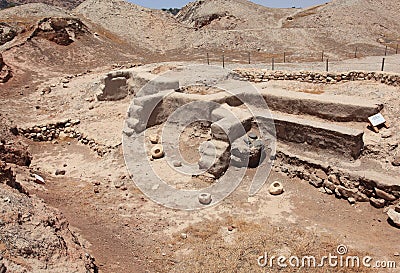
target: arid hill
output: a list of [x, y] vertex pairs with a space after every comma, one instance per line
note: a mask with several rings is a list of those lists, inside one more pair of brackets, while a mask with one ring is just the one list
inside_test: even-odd
[[193, 32], [178, 22], [170, 13], [159, 10], [148, 9], [122, 0], [87, 0], [76, 8], [74, 11], [75, 14], [83, 16], [93, 22], [100, 25], [109, 31], [114, 33], [133, 45], [144, 48], [156, 53], [162, 53], [166, 50], [190, 46], [188, 43], [188, 36]]
[[335, 0], [326, 4], [303, 10], [287, 20], [283, 26], [286, 28], [296, 28], [300, 31], [316, 32], [320, 34], [317, 38], [317, 42], [325, 45], [329, 50], [334, 50], [333, 46], [350, 47], [360, 47], [365, 53], [374, 51], [378, 47], [382, 48], [376, 52], [378, 55], [383, 53], [382, 49], [387, 44], [393, 48], [400, 42], [400, 24], [398, 11], [400, 8], [400, 2], [396, 1], [347, 0]]
[[72, 9], [74, 8], [84, 1], [85, 0], [1, 0], [0, 3], [0, 9], [5, 8], [32, 3], [42, 3], [55, 6], [62, 7], [68, 9]]
[[[29, 47], [22, 53], [27, 52], [41, 63], [48, 59], [48, 65], [66, 64], [67, 59], [76, 64], [83, 65], [90, 63], [92, 68], [98, 62], [105, 63], [109, 61], [119, 62], [128, 57], [130, 61], [146, 60], [150, 62], [165, 60], [204, 60], [207, 51], [217, 59], [224, 50], [228, 60], [238, 59], [243, 60], [249, 51], [255, 59], [266, 61], [274, 55], [279, 63], [285, 51], [288, 61], [315, 61], [319, 59], [322, 51], [332, 60], [352, 57], [356, 47], [360, 56], [373, 55], [382, 55], [387, 44], [393, 50], [400, 39], [398, 8], [400, 4], [392, 2], [361, 0], [336, 0], [322, 5], [301, 9], [274, 9], [255, 4], [246, 0], [199, 0], [188, 4], [175, 16], [165, 11], [145, 8], [122, 0], [87, 0], [72, 11], [40, 3], [22, 5], [0, 11], [1, 18], [0, 50], [4, 50], [29, 40]], [[54, 28], [56, 33], [50, 34], [46, 31], [35, 32], [44, 18], [53, 22], [69, 21], [73, 17], [85, 26], [84, 31], [68, 42], [70, 46], [61, 51], [51, 41], [69, 40], [68, 35], [76, 31], [67, 31], [64, 26]], [[12, 66], [14, 61], [8, 59], [8, 54], [3, 54], [6, 63]], [[47, 56], [44, 60], [39, 57], [44, 51]], [[32, 42], [37, 44], [32, 48]], [[73, 49], [71, 53], [66, 52]]]
[[222, 30], [227, 29], [246, 29], [275, 28], [280, 27], [280, 19], [285, 18], [297, 10], [295, 9], [274, 9], [259, 5], [246, 0], [241, 0], [233, 1], [229, 0], [215, 1], [202, 0], [189, 3], [177, 14], [177, 19], [181, 22], [197, 29], [206, 27], [212, 29], [218, 29]]
[[332, 59], [349, 58], [355, 47], [358, 47], [360, 55], [381, 55], [386, 42], [390, 43], [394, 47], [400, 37], [397, 30], [399, 16], [395, 13], [399, 4], [380, 1], [376, 2], [365, 0], [352, 1], [344, 0], [338, 0], [318, 6], [302, 9], [277, 9], [269, 8], [244, 0], [235, 1], [231, 0], [200, 0], [187, 4], [174, 18], [171, 14], [158, 10], [147, 9], [121, 0], [106, 1], [102, 0], [87, 0], [73, 11], [78, 14], [114, 33], [136, 47], [146, 48], [156, 55], [165, 54], [179, 58], [203, 56], [205, 51], [213, 53], [224, 51], [242, 54], [248, 51], [263, 53], [262, 58], [272, 54], [280, 55], [285, 52], [292, 56], [292, 60], [315, 60], [323, 50]]
[[223, 50], [232, 58], [241, 58], [249, 52], [253, 52], [254, 57], [264, 61], [274, 55], [279, 59], [286, 51], [289, 61], [304, 61], [317, 60], [323, 50], [331, 60], [351, 57], [357, 47], [359, 56], [374, 55], [382, 55], [387, 44], [394, 49], [400, 38], [398, 14], [399, 3], [380, 1], [359, 0], [355, 1], [345, 0], [336, 0], [322, 5], [301, 9], [274, 9], [255, 4], [246, 0], [199, 0], [188, 4], [175, 16], [165, 11], [145, 8], [122, 0], [87, 0], [74, 9], [72, 14], [67, 10], [42, 4], [29, 4], [3, 10], [2, 15], [3, 32], [0, 36], [0, 41], [9, 41], [11, 36], [21, 32], [21, 28], [10, 26], [11, 22], [28, 20], [32, 25], [45, 17], [77, 17], [85, 23], [94, 34], [100, 27], [107, 37], [113, 37], [110, 42], [118, 39], [119, 49], [122, 42], [124, 51], [134, 51], [150, 61], [189, 59], [204, 59], [206, 51], [219, 56]]
[[84, 21], [65, 10], [61, 8], [39, 3], [33, 3], [6, 9], [0, 11], [0, 34], [0, 50], [3, 56], [4, 63], [11, 67], [14, 77], [17, 81], [24, 75], [40, 80], [42, 74], [53, 73], [81, 73], [87, 70], [120, 62], [130, 62], [135, 63], [139, 61], [139, 55], [144, 55], [140, 50], [136, 49], [114, 34], [88, 21]]

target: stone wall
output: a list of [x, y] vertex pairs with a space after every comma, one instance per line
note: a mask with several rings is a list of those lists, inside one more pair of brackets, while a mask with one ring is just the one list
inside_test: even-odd
[[114, 101], [122, 99], [129, 95], [129, 89], [127, 83], [128, 79], [131, 78], [131, 73], [128, 71], [120, 71], [110, 72], [105, 76], [100, 79], [100, 85], [96, 94], [97, 100], [102, 101]]
[[363, 173], [351, 172], [344, 170], [305, 158], [301, 158], [286, 151], [278, 151], [276, 156], [277, 160], [274, 164], [274, 169], [283, 173], [291, 177], [297, 177], [308, 182], [315, 187], [320, 189], [321, 192], [341, 198], [346, 199], [351, 203], [356, 202], [369, 202], [373, 206], [379, 208], [391, 205], [396, 204], [400, 197], [400, 186], [394, 181], [387, 177], [386, 178], [381, 175], [375, 178], [371, 175], [367, 177]]
[[302, 82], [334, 84], [339, 82], [371, 80], [393, 86], [400, 86], [400, 74], [393, 74], [382, 72], [376, 72], [354, 71], [338, 73], [332, 72], [322, 73], [318, 72], [302, 71], [297, 72], [289, 71], [275, 71], [256, 69], [235, 69], [232, 74], [233, 77], [254, 82], [266, 82], [272, 80], [294, 80]]
[[31, 127], [23, 128], [18, 128], [18, 133], [22, 135], [31, 140], [41, 142], [52, 141], [56, 142], [61, 141], [67, 141], [75, 139], [82, 143], [82, 144], [87, 145], [96, 152], [100, 156], [102, 156], [114, 149], [116, 147], [108, 146], [104, 145], [96, 142], [95, 139], [89, 137], [74, 127], [81, 122], [78, 120], [73, 120], [67, 119], [54, 123], [50, 123], [43, 125], [36, 125]]

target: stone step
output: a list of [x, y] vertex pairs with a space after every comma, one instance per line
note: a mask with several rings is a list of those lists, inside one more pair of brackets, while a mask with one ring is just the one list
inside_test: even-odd
[[269, 89], [262, 89], [261, 93], [265, 100], [270, 110], [273, 110], [293, 114], [309, 115], [328, 120], [344, 122], [352, 121], [361, 122], [368, 122], [368, 117], [378, 113], [383, 109], [383, 104], [375, 101], [347, 96], [339, 95], [317, 94], [311, 94], [280, 89]]
[[[254, 86], [243, 84], [239, 84], [235, 81], [227, 81], [216, 85], [230, 93], [225, 93], [224, 101], [231, 106], [241, 106], [244, 102], [256, 104], [262, 95], [268, 107], [272, 111], [278, 111], [290, 114], [315, 116], [323, 119], [342, 122], [368, 122], [368, 117], [380, 112], [383, 108], [383, 104], [378, 102], [361, 98], [357, 98], [341, 95], [317, 94], [289, 91], [279, 88], [263, 87], [262, 83]], [[210, 100], [217, 101], [222, 101], [214, 95], [209, 97]]]
[[[311, 148], [326, 149], [346, 156], [347, 157], [358, 158], [364, 146], [363, 138], [364, 132], [361, 130], [339, 125], [334, 122], [326, 122], [313, 119], [309, 119], [305, 116], [297, 116], [276, 112], [272, 112], [272, 116], [275, 126], [276, 136], [277, 140], [287, 142], [307, 145]], [[243, 125], [248, 124], [249, 120], [254, 121], [253, 116], [243, 108], [231, 107], [226, 104], [222, 105], [234, 115], [236, 115]], [[266, 116], [259, 119], [262, 124], [271, 124], [271, 117]], [[215, 128], [230, 128], [227, 125], [223, 126], [220, 125], [221, 121], [225, 121], [225, 117], [220, 121], [215, 123]], [[214, 116], [219, 116], [224, 112], [219, 109], [213, 111]], [[218, 132], [219, 139], [222, 139], [220, 129]], [[247, 131], [249, 126], [244, 126]]]
[[331, 150], [349, 157], [358, 158], [361, 153], [364, 146], [363, 138], [364, 132], [361, 130], [342, 126], [334, 123], [322, 122], [307, 119], [300, 117], [295, 117], [278, 113], [273, 113], [276, 131], [276, 136], [278, 140], [302, 144], [307, 144], [313, 147]]

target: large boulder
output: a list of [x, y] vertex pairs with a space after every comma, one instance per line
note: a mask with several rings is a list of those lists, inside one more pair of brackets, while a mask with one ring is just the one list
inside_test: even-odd
[[17, 31], [11, 26], [3, 22], [0, 22], [0, 45], [2, 45], [14, 39], [14, 38], [17, 34]]
[[43, 38], [53, 42], [60, 45], [67, 46], [74, 42], [78, 37], [84, 33], [88, 33], [89, 31], [85, 24], [83, 24], [81, 20], [76, 18], [57, 18], [45, 18], [38, 22], [36, 28], [31, 35], [30, 38], [37, 37]]
[[12, 76], [12, 72], [10, 67], [4, 62], [2, 54], [0, 52], [0, 83], [6, 83]]

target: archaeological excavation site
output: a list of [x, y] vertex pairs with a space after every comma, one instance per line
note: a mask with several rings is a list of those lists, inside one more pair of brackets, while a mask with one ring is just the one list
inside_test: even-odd
[[274, 1], [220, 0], [195, 0], [177, 8], [172, 3], [157, 7], [142, 7], [140, 1], [108, 0], [3, 0], [0, 4], [0, 272], [103, 272], [107, 273], [184, 272], [397, 272], [400, 267], [400, 61], [399, 3], [392, 1], [334, 0], [307, 7], [307, 1], [300, 1], [302, 6], [272, 8]]

